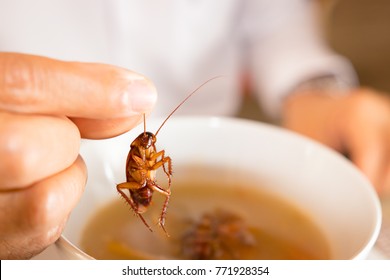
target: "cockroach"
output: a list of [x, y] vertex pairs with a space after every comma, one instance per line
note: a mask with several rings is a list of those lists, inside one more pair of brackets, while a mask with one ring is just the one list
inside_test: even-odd
[[[216, 76], [206, 81], [189, 94], [166, 118], [154, 134], [146, 131], [146, 118], [144, 113], [143, 117], [144, 131], [131, 143], [126, 162], [126, 181], [117, 185], [117, 190], [134, 212], [151, 232], [153, 231], [142, 215], [147, 209], [151, 203], [154, 191], [166, 196], [164, 201], [158, 224], [167, 235], [169, 236], [165, 228], [165, 222], [169, 200], [171, 195], [171, 191], [172, 161], [170, 157], [165, 155], [165, 150], [157, 151], [156, 147], [157, 135], [166, 122], [191, 96], [207, 83], [222, 76]], [[158, 185], [156, 181], [156, 172], [161, 166], [168, 179], [168, 187], [165, 189]], [[127, 190], [129, 191], [129, 196], [124, 192]]]

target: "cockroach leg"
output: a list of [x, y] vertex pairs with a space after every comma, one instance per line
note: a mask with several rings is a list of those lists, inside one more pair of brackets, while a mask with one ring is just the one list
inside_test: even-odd
[[[162, 162], [163, 160], [163, 164], [162, 165], [164, 173], [167, 175], [168, 181], [168, 188], [170, 188], [171, 184], [171, 177], [173, 172], [172, 169], [172, 162], [170, 157], [163, 157]], [[166, 170], [165, 163], [169, 164], [168, 165], [168, 171]]]
[[133, 182], [126, 182], [117, 185], [117, 190], [120, 194], [131, 207], [134, 212], [141, 220], [144, 224], [149, 230], [151, 232], [153, 232], [152, 228], [151, 228], [143, 217], [142, 214], [138, 213], [138, 208], [134, 203], [131, 198], [130, 198], [121, 190], [124, 189], [135, 189], [139, 188], [139, 185], [135, 186], [136, 184]]
[[123, 189], [134, 190], [138, 189], [142, 186], [139, 183], [135, 182], [123, 182], [125, 183], [121, 183], [117, 185], [117, 189], [118, 191]]
[[171, 193], [170, 189], [166, 189], [168, 190], [162, 188], [154, 182], [150, 181], [149, 182], [148, 186], [153, 189], [153, 190], [162, 194], [166, 197], [163, 206], [159, 219], [159, 224], [160, 226], [168, 237], [169, 237], [169, 235], [165, 228], [165, 218], [167, 213], [167, 209]]
[[169, 235], [165, 228], [165, 219], [167, 211], [168, 204], [169, 202], [170, 195], [171, 194], [167, 195], [164, 203], [163, 206], [159, 219], [159, 224], [160, 226], [169, 238]]
[[144, 169], [145, 167], [145, 160], [140, 157], [139, 157], [136, 155], [132, 155], [132, 159], [134, 160], [136, 164], [135, 167], [138, 169]]
[[[152, 158], [155, 160], [159, 157], [161, 156], [161, 160], [155, 163], [151, 168], [152, 170], [156, 170], [160, 167], [162, 166], [164, 172], [167, 176], [169, 185], [170, 188], [171, 184], [171, 177], [173, 172], [172, 169], [172, 161], [170, 157], [169, 156], [165, 156], [165, 150], [161, 150], [161, 151], [156, 153]], [[169, 165], [168, 166], [168, 170], [166, 169], [165, 164]]]

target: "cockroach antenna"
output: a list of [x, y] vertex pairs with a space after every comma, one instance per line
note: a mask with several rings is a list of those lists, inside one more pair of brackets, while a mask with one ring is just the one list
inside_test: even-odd
[[216, 76], [209, 79], [203, 83], [194, 90], [182, 101], [179, 104], [166, 118], [157, 130], [155, 134], [156, 137], [158, 133], [159, 133], [160, 129], [164, 126], [167, 121], [182, 105], [194, 94], [201, 88], [205, 85], [211, 81], [220, 78], [225, 77], [227, 76], [220, 75], [218, 76]]

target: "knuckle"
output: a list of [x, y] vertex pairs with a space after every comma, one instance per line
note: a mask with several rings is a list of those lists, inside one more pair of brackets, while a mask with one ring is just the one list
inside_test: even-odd
[[31, 236], [25, 233], [23, 238], [13, 238], [10, 240], [1, 240], [4, 241], [0, 243], [0, 259], [21, 260], [26, 260], [30, 259], [40, 253], [59, 238], [60, 232], [55, 235], [48, 235], [47, 233], [43, 233], [37, 236]]
[[31, 177], [34, 167], [36, 163], [35, 156], [36, 152], [32, 151], [25, 143], [26, 139], [22, 139], [21, 135], [17, 133], [9, 132], [0, 135], [0, 157], [2, 158], [2, 162], [0, 165], [0, 177], [1, 183], [4, 187], [9, 186], [22, 186], [31, 183], [29, 181]]
[[41, 188], [34, 186], [30, 188], [30, 193], [26, 195], [26, 211], [25, 222], [26, 226], [30, 231], [38, 233], [47, 232], [49, 228], [56, 224], [57, 216], [57, 209], [60, 209], [61, 207], [57, 198], [53, 192], [48, 188]]
[[[8, 198], [1, 201], [6, 202], [6, 211], [0, 215], [2, 219], [0, 248], [3, 240], [11, 247], [7, 255], [12, 258], [28, 258], [40, 252], [47, 246], [55, 241], [61, 233], [67, 218], [66, 214], [58, 217], [55, 206], [58, 202], [53, 193], [47, 188], [41, 188], [39, 185], [26, 188], [20, 191], [13, 191], [8, 193]], [[5, 256], [2, 251], [3, 247], [0, 251], [0, 256]], [[14, 254], [10, 256], [9, 253]]]
[[37, 247], [34, 253], [32, 254], [35, 255], [39, 253], [49, 246], [50, 245], [54, 243], [60, 236], [64, 227], [63, 225], [58, 225], [60, 226], [55, 226], [51, 228], [49, 228], [44, 231], [42, 231], [38, 237], [34, 239], [34, 243], [38, 246]]
[[23, 200], [25, 206], [26, 204], [24, 213], [28, 213], [24, 221], [29, 229], [37, 233], [42, 233], [46, 232], [48, 236], [57, 235], [55, 229], [60, 230], [64, 225], [69, 215], [82, 193], [85, 184], [85, 180], [83, 173], [79, 174], [73, 172], [66, 174], [65, 178], [63, 175], [53, 176], [39, 182], [26, 189]]

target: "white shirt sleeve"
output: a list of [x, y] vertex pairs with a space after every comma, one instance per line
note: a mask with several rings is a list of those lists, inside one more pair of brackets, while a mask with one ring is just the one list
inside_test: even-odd
[[[334, 53], [326, 44], [322, 37], [318, 16], [316, 15], [317, 7], [315, 1], [301, 0], [275, 0], [269, 5], [252, 0], [246, 8], [246, 20], [243, 25], [244, 29], [248, 37], [249, 51], [249, 66], [252, 72], [253, 83], [266, 113], [275, 118], [279, 117], [283, 100], [296, 86], [307, 80], [323, 76], [333, 75], [342, 82], [351, 86], [357, 84], [356, 74], [350, 62], [343, 57]], [[263, 10], [262, 15], [256, 14], [258, 10]], [[265, 18], [260, 17], [264, 15], [269, 15]]]

